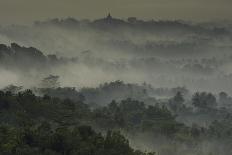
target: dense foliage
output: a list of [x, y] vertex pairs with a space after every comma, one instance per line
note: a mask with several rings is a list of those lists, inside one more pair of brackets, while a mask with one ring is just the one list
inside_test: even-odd
[[[150, 133], [154, 138], [162, 136], [167, 138], [170, 142], [174, 142], [175, 145], [183, 144], [187, 146], [195, 147], [207, 139], [213, 141], [220, 140], [225, 150], [230, 150], [232, 144], [230, 141], [232, 124], [230, 123], [231, 117], [228, 112], [223, 112], [228, 116], [217, 121], [213, 121], [208, 127], [201, 127], [195, 123], [191, 126], [187, 126], [183, 123], [177, 122], [175, 114], [185, 114], [188, 112], [192, 115], [194, 111], [190, 112], [189, 108], [184, 105], [184, 99], [181, 93], [178, 92], [174, 97], [170, 99], [169, 104], [163, 104], [147, 105], [142, 102], [128, 98], [119, 102], [114, 100], [106, 106], [102, 107], [93, 107], [84, 103], [84, 99], [80, 100], [62, 99], [64, 96], [60, 98], [51, 97], [47, 95], [41, 96], [37, 96], [30, 90], [26, 90], [15, 94], [8, 91], [0, 91], [0, 119], [1, 123], [0, 128], [0, 149], [3, 154], [56, 154], [99, 155], [138, 155], [145, 154], [130, 147], [129, 142], [121, 133], [129, 133], [133, 135], [144, 133]], [[203, 93], [196, 93], [192, 99], [192, 104], [197, 110], [195, 113], [201, 114], [203, 109], [204, 113], [209, 115], [213, 112], [221, 112], [216, 107], [215, 97], [211, 94]], [[102, 134], [95, 132], [100, 130]], [[72, 92], [72, 88], [67, 90]]]
[[109, 130], [105, 136], [94, 131], [90, 126], [76, 125], [83, 120], [87, 121], [90, 117], [91, 113], [86, 104], [80, 103], [75, 103], [69, 100], [60, 100], [56, 98], [51, 98], [47, 96], [42, 97], [37, 97], [29, 90], [15, 95], [8, 92], [1, 92], [0, 95], [1, 120], [0, 133], [0, 149], [2, 154], [26, 154], [30, 155], [33, 154], [45, 154], [49, 155], [53, 154], [76, 155], [115, 155], [119, 154], [124, 155], [146, 155], [140, 151], [136, 151], [129, 146], [129, 142], [118, 132]]

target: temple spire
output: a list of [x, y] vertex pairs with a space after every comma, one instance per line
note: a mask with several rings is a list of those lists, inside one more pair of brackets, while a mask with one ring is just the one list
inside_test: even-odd
[[109, 13], [106, 19], [109, 19], [107, 20], [112, 19], [112, 17], [110, 13]]

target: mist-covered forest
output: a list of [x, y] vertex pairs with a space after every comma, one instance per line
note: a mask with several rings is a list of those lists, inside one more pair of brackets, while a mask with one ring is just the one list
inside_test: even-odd
[[45, 21], [37, 21], [28, 26], [16, 25], [0, 26], [0, 154], [7, 155], [17, 154], [22, 155], [122, 155], [232, 155], [232, 52], [232, 23], [195, 23], [183, 21], [143, 20], [132, 17], [125, 20], [112, 17], [109, 13], [107, 17], [95, 20], [80, 20], [72, 18], [60, 19], [52, 19]]

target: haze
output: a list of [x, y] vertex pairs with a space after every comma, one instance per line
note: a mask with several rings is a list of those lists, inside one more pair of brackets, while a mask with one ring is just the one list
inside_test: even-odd
[[231, 155], [232, 151], [232, 25], [231, 1], [227, 0], [39, 0], [0, 0], [0, 150], [0, 154], [16, 155], [144, 155]]
[[0, 0], [0, 16], [2, 25], [15, 24], [27, 24], [32, 22], [36, 20], [43, 20], [56, 17], [60, 18], [67, 17], [73, 17], [82, 19], [84, 18], [93, 19], [101, 17], [110, 12], [115, 16], [121, 18], [126, 18], [130, 16], [135, 16], [139, 18], [146, 19], [169, 19], [167, 20], [179, 19], [197, 21], [225, 20], [229, 20], [232, 16], [232, 11], [230, 7], [232, 3], [232, 1], [228, 0], [115, 0], [99, 0], [95, 1], [89, 0], [39, 0], [41, 1], [33, 0]]

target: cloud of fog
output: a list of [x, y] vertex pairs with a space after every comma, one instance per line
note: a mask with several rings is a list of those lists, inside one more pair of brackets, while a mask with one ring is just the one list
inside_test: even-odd
[[101, 83], [118, 80], [133, 83], [143, 83], [144, 81], [151, 84], [155, 87], [168, 87], [185, 86], [193, 91], [202, 90], [217, 92], [223, 90], [232, 93], [230, 70], [231, 63], [230, 53], [231, 47], [227, 46], [231, 43], [231, 37], [230, 33], [225, 33], [223, 29], [214, 30], [211, 28], [177, 22], [163, 21], [157, 22], [151, 27], [142, 26], [133, 28], [123, 27], [114, 27], [110, 29], [98, 28], [94, 28], [86, 22], [73, 21], [73, 19], [62, 20], [55, 20], [29, 26], [9, 26], [0, 28], [0, 39], [1, 43], [9, 44], [15, 42], [28, 47], [35, 47], [42, 51], [45, 55], [51, 54], [55, 54], [59, 57], [74, 58], [77, 60], [59, 64], [52, 64], [47, 68], [39, 67], [39, 71], [31, 69], [30, 74], [25, 77], [25, 72], [19, 70], [13, 74], [20, 74], [16, 81], [21, 82], [22, 86], [24, 81], [30, 86], [38, 84], [38, 81], [51, 74], [60, 76], [61, 86], [73, 86], [78, 87], [91, 86], [96, 86]]
[[11, 83], [18, 84], [19, 84], [19, 80], [18, 75], [12, 72], [13, 71], [9, 71], [1, 69], [0, 70], [0, 76], [1, 74], [0, 79], [0, 86], [1, 88], [5, 87]]

